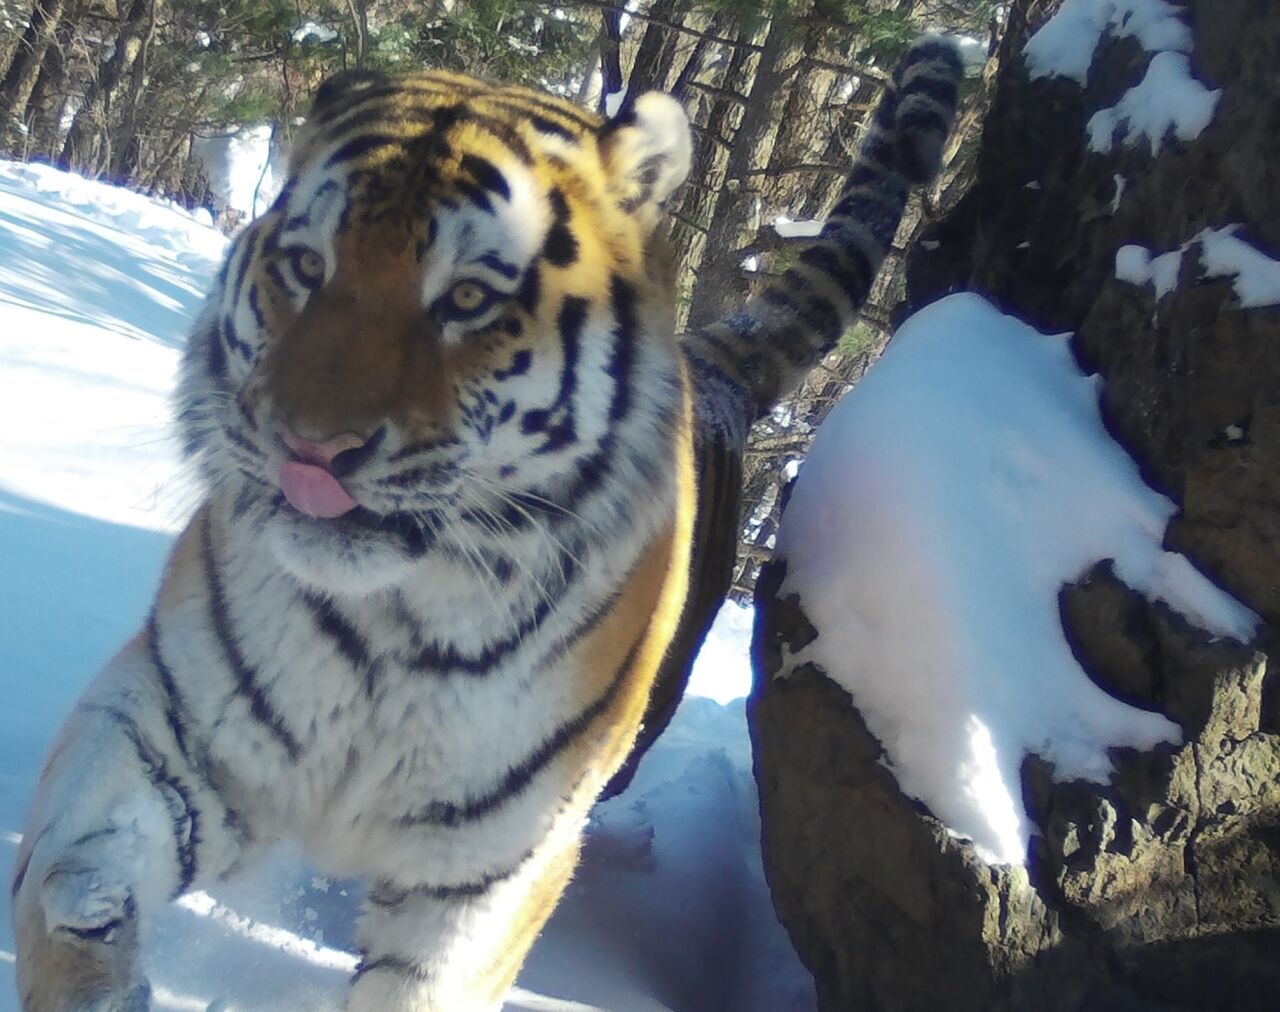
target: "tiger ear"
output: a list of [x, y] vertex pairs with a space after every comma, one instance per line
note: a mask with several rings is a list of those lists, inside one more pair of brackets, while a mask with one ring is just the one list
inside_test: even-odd
[[371, 88], [389, 83], [390, 78], [381, 72], [364, 70], [349, 70], [340, 72], [326, 79], [319, 85], [307, 117], [309, 119], [342, 101]]
[[627, 212], [642, 214], [651, 224], [655, 222], [663, 204], [686, 179], [691, 165], [691, 146], [689, 122], [683, 109], [673, 97], [659, 92], [648, 92], [640, 96], [600, 128], [599, 141], [603, 163], [621, 197], [621, 204]]

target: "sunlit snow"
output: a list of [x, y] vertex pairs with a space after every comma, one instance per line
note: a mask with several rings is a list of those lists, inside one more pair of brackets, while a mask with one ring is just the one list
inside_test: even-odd
[[1117, 37], [1133, 37], [1150, 53], [1169, 52], [1190, 53], [1193, 41], [1189, 26], [1181, 19], [1182, 8], [1162, 0], [1065, 0], [1061, 7], [1025, 44], [1024, 53], [1031, 77], [1064, 76], [1084, 85], [1095, 52], [1102, 36], [1109, 31]]
[[1212, 120], [1222, 90], [1209, 90], [1192, 76], [1189, 59], [1184, 53], [1162, 51], [1153, 57], [1142, 81], [1124, 94], [1117, 105], [1097, 111], [1087, 124], [1090, 150], [1104, 152], [1111, 151], [1116, 141], [1132, 146], [1145, 139], [1153, 156], [1170, 133], [1183, 142], [1195, 140]]
[[1280, 305], [1280, 263], [1237, 236], [1240, 225], [1235, 224], [1217, 229], [1206, 229], [1176, 250], [1153, 256], [1151, 251], [1139, 245], [1125, 245], [1116, 252], [1115, 277], [1136, 285], [1152, 283], [1158, 300], [1176, 286], [1181, 270], [1183, 254], [1194, 244], [1200, 244], [1200, 259], [1204, 278], [1232, 278], [1236, 298], [1243, 309]]
[[1035, 752], [1055, 764], [1058, 776], [1106, 781], [1111, 771], [1107, 748], [1179, 741], [1178, 728], [1160, 715], [1133, 708], [1105, 693], [1084, 674], [1069, 649], [1059, 618], [1058, 593], [1102, 559], [1113, 559], [1118, 578], [1150, 597], [1159, 598], [1215, 634], [1248, 640], [1257, 618], [1200, 575], [1183, 556], [1163, 550], [1160, 542], [1175, 505], [1143, 483], [1135, 463], [1108, 435], [1099, 417], [1096, 379], [1081, 375], [1064, 336], [1046, 337], [970, 294], [947, 297], [908, 320], [882, 359], [840, 404], [820, 429], [784, 516], [777, 544], [788, 565], [783, 593], [797, 592], [819, 635], [801, 657], [814, 660], [849, 691], [905, 792], [920, 799], [954, 832], [972, 839], [987, 860], [1017, 864], [1025, 857], [1030, 828], [1021, 801], [1019, 771], [1025, 754]]

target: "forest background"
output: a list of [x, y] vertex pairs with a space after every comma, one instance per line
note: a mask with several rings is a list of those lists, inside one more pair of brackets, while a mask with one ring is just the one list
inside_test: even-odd
[[571, 0], [553, 4], [520, 0], [295, 0], [0, 0], [0, 158], [42, 161], [211, 212], [228, 232], [242, 222], [218, 201], [200, 153], [203, 141], [266, 125], [273, 150], [285, 152], [317, 86], [326, 76], [355, 67], [389, 72], [439, 68], [552, 91], [605, 114], [647, 89], [668, 90], [684, 104], [693, 125], [696, 163], [672, 210], [672, 239], [679, 266], [679, 326], [686, 330], [720, 318], [766, 277], [783, 271], [834, 199], [859, 142], [861, 130], [907, 43], [924, 30], [962, 35], [974, 73], [940, 181], [913, 202], [862, 319], [795, 394], [756, 427], [746, 453], [744, 511], [732, 597], [746, 602], [774, 541], [781, 488], [804, 456], [818, 423], [881, 353], [903, 285], [902, 253], [927, 220], [953, 206], [972, 178], [978, 129], [994, 67], [976, 75], [999, 32], [1004, 6], [989, 0]]

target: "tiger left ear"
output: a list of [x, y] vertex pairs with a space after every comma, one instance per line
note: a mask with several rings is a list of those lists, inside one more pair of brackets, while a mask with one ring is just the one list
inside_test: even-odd
[[680, 104], [671, 96], [658, 92], [649, 92], [640, 96], [617, 116], [604, 124], [599, 133], [599, 142], [604, 164], [621, 196], [621, 204], [628, 212], [641, 214], [653, 225], [663, 204], [684, 181], [690, 169], [692, 148], [688, 118]]

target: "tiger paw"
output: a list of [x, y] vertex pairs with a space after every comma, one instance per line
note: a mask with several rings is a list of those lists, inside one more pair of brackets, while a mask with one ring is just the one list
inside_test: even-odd
[[92, 868], [56, 869], [47, 876], [41, 888], [41, 904], [44, 910], [46, 927], [50, 932], [64, 931], [83, 939], [113, 943], [117, 932], [137, 915], [130, 887], [123, 879]]
[[40, 880], [28, 875], [28, 888], [20, 892], [14, 915], [18, 947], [18, 980], [23, 1012], [146, 1012], [150, 1007], [150, 987], [141, 971], [138, 923], [133, 895], [123, 880], [86, 866], [55, 867]]

